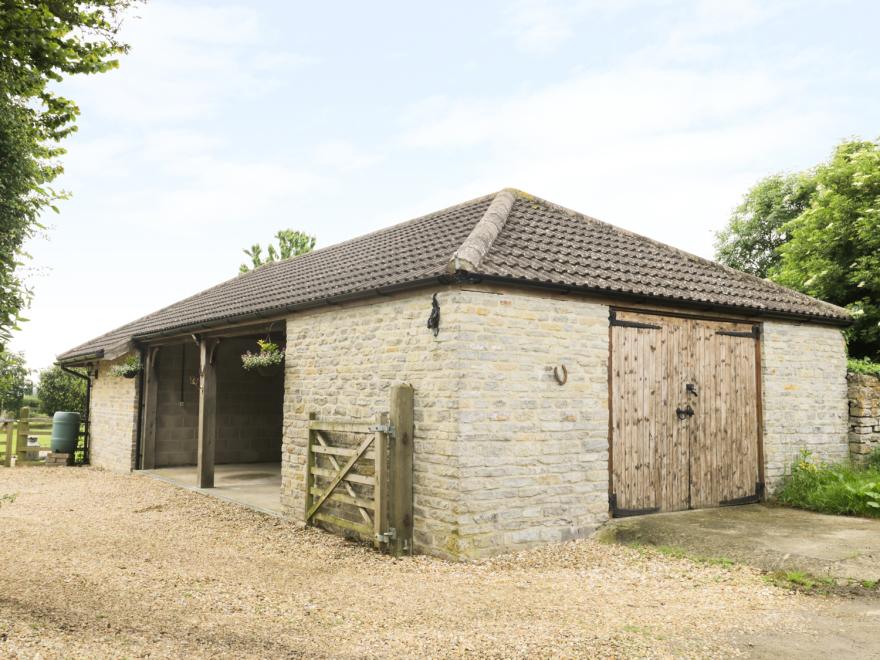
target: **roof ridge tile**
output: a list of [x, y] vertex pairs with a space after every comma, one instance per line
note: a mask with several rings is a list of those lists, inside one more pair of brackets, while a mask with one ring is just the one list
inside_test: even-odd
[[513, 189], [504, 189], [496, 194], [483, 215], [475, 225], [471, 232], [450, 259], [447, 265], [447, 272], [452, 273], [459, 271], [477, 272], [481, 262], [502, 230], [516, 199]]

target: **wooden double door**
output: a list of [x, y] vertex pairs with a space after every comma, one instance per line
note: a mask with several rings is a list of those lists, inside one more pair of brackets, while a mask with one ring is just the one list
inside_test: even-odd
[[750, 323], [655, 315], [614, 309], [611, 314], [610, 402], [611, 406], [611, 470], [610, 499], [612, 514], [618, 516], [745, 503], [759, 499], [762, 494], [759, 358], [760, 327]]

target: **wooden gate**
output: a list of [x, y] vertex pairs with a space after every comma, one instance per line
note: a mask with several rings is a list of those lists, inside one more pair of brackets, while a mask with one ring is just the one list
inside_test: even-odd
[[323, 523], [333, 529], [374, 543], [377, 547], [398, 555], [412, 553], [412, 529], [413, 392], [410, 386], [392, 387], [390, 412], [378, 414], [374, 421], [330, 419], [322, 420], [311, 414], [309, 423], [305, 478], [305, 520], [307, 524]]
[[759, 326], [742, 322], [720, 321], [613, 310], [611, 317], [610, 400], [611, 411], [610, 500], [613, 516], [707, 507], [756, 501], [762, 493], [762, 473], [760, 411]]

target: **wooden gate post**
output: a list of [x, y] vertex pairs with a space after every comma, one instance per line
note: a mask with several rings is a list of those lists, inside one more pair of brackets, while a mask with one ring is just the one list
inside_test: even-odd
[[29, 428], [30, 408], [25, 406], [20, 409], [19, 418], [17, 426], [17, 432], [16, 451], [19, 461], [24, 461], [27, 457], [27, 440], [29, 433]]
[[155, 462], [156, 429], [157, 419], [158, 375], [157, 366], [159, 347], [147, 348], [144, 370], [144, 381], [142, 446], [141, 469], [155, 469]]
[[12, 467], [15, 463], [14, 429], [15, 425], [13, 421], [3, 421], [3, 428], [5, 431], [5, 448], [4, 465], [7, 467]]
[[199, 343], [200, 353], [200, 378], [197, 459], [197, 487], [202, 488], [214, 488], [214, 467], [216, 436], [216, 411], [217, 379], [215, 362], [218, 339], [201, 339]]
[[390, 421], [394, 431], [394, 441], [392, 445], [390, 465], [390, 527], [395, 529], [396, 535], [389, 545], [392, 555], [412, 554], [413, 522], [413, 440], [414, 432], [413, 409], [413, 388], [409, 385], [398, 385], [391, 388]]
[[[309, 515], [312, 504], [312, 489], [315, 480], [312, 471], [315, 465], [315, 456], [311, 448], [315, 442], [316, 431], [308, 428], [305, 462], [304, 510], [304, 523], [308, 525], [312, 524]], [[315, 421], [317, 417], [316, 412], [310, 412], [308, 416], [309, 422]]]

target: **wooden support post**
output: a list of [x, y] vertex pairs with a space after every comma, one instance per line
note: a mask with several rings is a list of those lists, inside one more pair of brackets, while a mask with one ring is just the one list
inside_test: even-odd
[[6, 421], [2, 423], [5, 431], [5, 446], [4, 465], [7, 467], [13, 467], [15, 464], [15, 455], [14, 432], [15, 425], [13, 421]]
[[[314, 477], [312, 472], [315, 462], [315, 456], [312, 450], [312, 446], [315, 441], [316, 431], [309, 428], [307, 435], [307, 441], [305, 463], [304, 516], [304, 524], [311, 524], [309, 514], [312, 504], [312, 487], [314, 483]], [[316, 413], [310, 412], [308, 417], [310, 422], [316, 419]]]
[[396, 535], [390, 545], [391, 552], [396, 556], [412, 553], [413, 523], [413, 445], [414, 429], [413, 406], [413, 388], [408, 385], [398, 385], [391, 388], [390, 421], [394, 431], [394, 441], [392, 446], [390, 466], [390, 527], [395, 529]]
[[155, 469], [156, 429], [157, 425], [158, 371], [157, 366], [159, 347], [152, 347], [147, 349], [144, 371], [144, 386], [142, 426], [142, 446], [141, 469]]
[[197, 460], [197, 487], [202, 488], [214, 488], [214, 466], [216, 435], [216, 397], [217, 393], [215, 360], [218, 340], [214, 339], [201, 339], [199, 343], [200, 355], [200, 376]]
[[24, 461], [27, 457], [27, 440], [29, 433], [30, 408], [25, 406], [20, 409], [16, 435], [16, 451], [19, 461]]
[[[374, 543], [377, 548], [381, 547], [380, 536], [388, 531], [389, 525], [388, 506], [389, 502], [388, 491], [388, 448], [389, 442], [387, 433], [383, 431], [376, 431], [374, 441], [375, 470], [374, 475], [374, 508], [373, 521]], [[377, 417], [377, 423], [380, 427], [389, 425], [389, 417], [387, 413], [380, 413]]]

